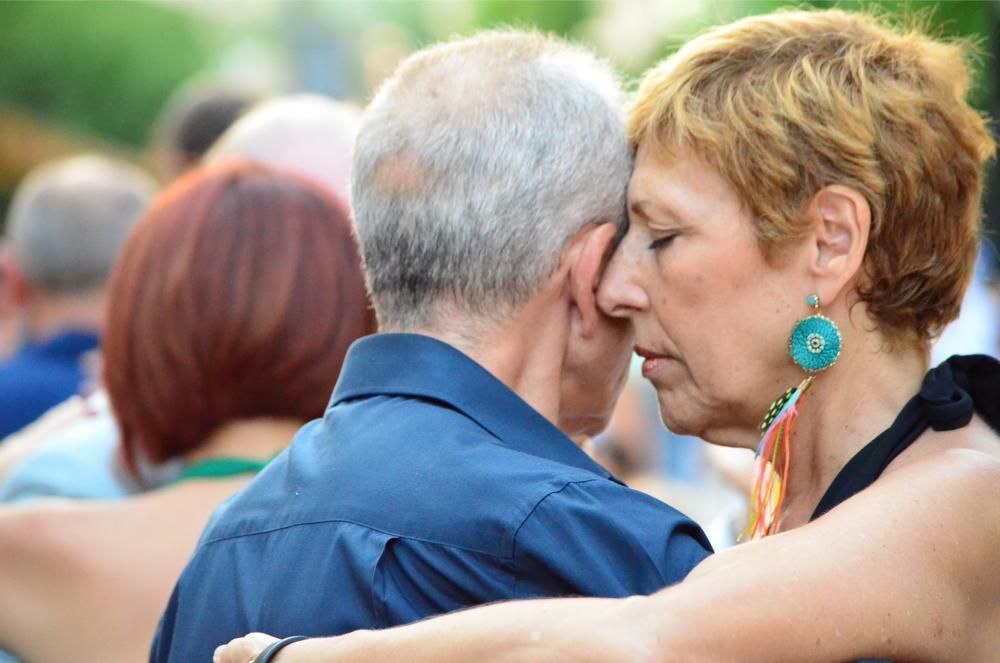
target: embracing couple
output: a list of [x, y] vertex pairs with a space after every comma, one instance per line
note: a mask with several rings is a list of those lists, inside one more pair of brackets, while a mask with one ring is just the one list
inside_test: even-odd
[[[983, 166], [995, 149], [983, 118], [965, 102], [968, 74], [964, 49], [857, 14], [826, 10], [753, 17], [709, 31], [647, 74], [629, 106], [609, 68], [585, 50], [536, 34], [495, 31], [429, 48], [407, 59], [369, 105], [353, 156], [352, 206], [380, 332], [353, 345], [324, 419], [312, 422], [250, 486], [216, 513], [170, 599], [151, 653], [154, 662], [207, 660], [219, 644], [218, 661], [839, 661], [857, 659], [988, 661], [1000, 650], [1000, 364], [988, 357], [956, 357], [929, 371], [929, 342], [957, 314], [976, 257]], [[623, 382], [632, 349], [639, 353], [669, 429], [723, 445], [760, 449], [747, 543], [714, 556], [699, 526], [667, 505], [626, 488], [573, 443], [604, 428]], [[586, 598], [504, 603], [396, 629], [386, 628], [485, 603], [536, 597], [632, 597], [626, 601]], [[283, 641], [249, 631], [336, 638]]]

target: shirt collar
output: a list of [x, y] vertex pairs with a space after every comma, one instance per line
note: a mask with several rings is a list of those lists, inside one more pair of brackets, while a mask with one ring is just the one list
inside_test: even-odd
[[433, 399], [445, 403], [466, 415], [508, 446], [522, 452], [589, 471], [618, 482], [610, 473], [594, 461], [571, 440], [503, 383], [471, 358], [452, 346], [428, 336], [404, 333], [383, 333], [362, 338], [354, 343], [348, 353], [331, 401], [331, 407], [350, 399], [389, 394]]

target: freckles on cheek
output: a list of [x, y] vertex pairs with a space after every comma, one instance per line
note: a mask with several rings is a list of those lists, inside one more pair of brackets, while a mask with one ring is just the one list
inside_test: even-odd
[[666, 254], [660, 264], [657, 287], [669, 297], [687, 302], [703, 297], [706, 289], [717, 287], [721, 279], [730, 279], [731, 275], [722, 275], [721, 270], [728, 270], [728, 265], [714, 252], [705, 250], [700, 246], [681, 245], [672, 253]]
[[661, 299], [669, 298], [684, 306], [688, 306], [703, 299], [707, 290], [714, 287], [712, 283], [714, 277], [706, 270], [700, 268], [693, 270], [689, 270], [669, 280], [665, 280]]
[[744, 290], [748, 284], [756, 279], [756, 272], [745, 262], [735, 258], [730, 261], [722, 261], [719, 265], [719, 281], [727, 291], [735, 291]]

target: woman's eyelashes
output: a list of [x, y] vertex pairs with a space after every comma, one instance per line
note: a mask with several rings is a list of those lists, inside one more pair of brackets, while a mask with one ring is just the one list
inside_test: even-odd
[[679, 233], [672, 233], [652, 240], [648, 247], [649, 250], [656, 251], [665, 248], [670, 245]]

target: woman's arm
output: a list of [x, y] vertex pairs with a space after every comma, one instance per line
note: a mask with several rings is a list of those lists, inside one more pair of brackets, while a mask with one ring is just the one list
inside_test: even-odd
[[[633, 622], [640, 614], [639, 604], [649, 599], [637, 597], [623, 600], [583, 598], [579, 599], [545, 599], [500, 603], [459, 612], [400, 627], [379, 631], [357, 631], [341, 637], [312, 639], [290, 644], [274, 659], [275, 663], [346, 663], [384, 661], [401, 661], [454, 663], [483, 660], [493, 663], [560, 663], [574, 661], [641, 663], [654, 660], [654, 643], [649, 639], [611, 637], [610, 630], [620, 624]], [[273, 637], [256, 633], [232, 641], [216, 651], [215, 663], [246, 663], [274, 641]], [[646, 628], [645, 633], [653, 635], [653, 629]]]
[[866, 657], [913, 661], [990, 661], [1000, 648], [1000, 555], [1000, 458], [967, 450], [950, 450], [884, 475], [875, 485], [807, 526], [718, 554], [699, 566], [683, 584], [650, 599], [655, 606], [658, 640], [684, 656], [672, 658], [667, 650], [661, 660], [762, 661], [840, 661]]
[[[874, 486], [807, 526], [720, 553], [704, 562], [682, 584], [649, 597], [618, 601], [603, 599], [544, 600], [498, 604], [385, 631], [362, 631], [339, 638], [303, 641], [290, 646], [277, 658], [278, 663], [381, 661], [407, 660], [414, 663], [599, 661], [714, 662], [831, 662], [867, 657], [914, 661], [988, 662], [1000, 648], [1000, 509], [1000, 459], [976, 452], [950, 451], [883, 476]], [[224, 655], [220, 663], [247, 663]]]

